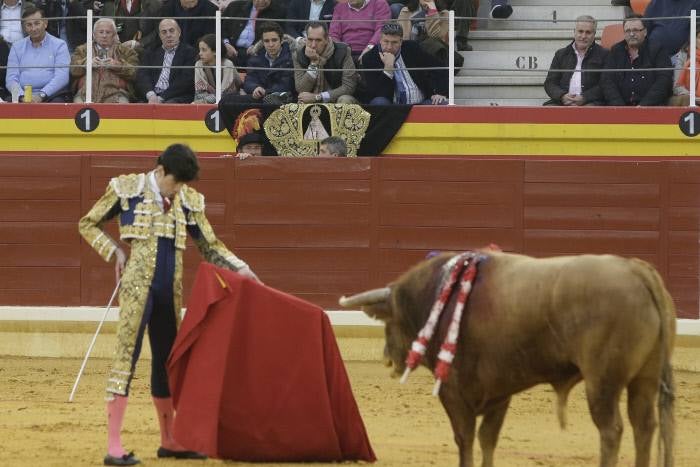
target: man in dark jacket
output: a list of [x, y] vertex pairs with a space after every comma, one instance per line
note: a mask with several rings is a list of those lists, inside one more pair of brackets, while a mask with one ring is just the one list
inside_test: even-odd
[[294, 93], [294, 80], [292, 55], [288, 43], [282, 43], [283, 31], [279, 24], [274, 22], [264, 22], [261, 26], [263, 49], [249, 58], [248, 63], [249, 68], [243, 86], [246, 96], [236, 96], [242, 100], [259, 101], [275, 93], [286, 93], [291, 98]]
[[198, 40], [205, 35], [215, 33], [215, 22], [214, 18], [217, 8], [208, 0], [165, 0], [158, 16], [168, 18], [174, 18], [180, 27], [181, 31], [180, 41], [198, 50]]
[[334, 8], [336, 4], [336, 0], [290, 0], [288, 6], [286, 19], [302, 20], [294, 22], [290, 21], [285, 24], [285, 32], [292, 37], [296, 38], [304, 35], [305, 24], [311, 21], [328, 21], [332, 19]]
[[[265, 21], [286, 18], [286, 3], [282, 0], [237, 0], [231, 2], [222, 13], [222, 34], [227, 56], [239, 66], [245, 66], [249, 55], [249, 48], [261, 39], [260, 24]], [[232, 18], [247, 18], [245, 19], [230, 19]]]
[[645, 20], [647, 31], [648, 40], [665, 48], [668, 53], [672, 55], [676, 54], [689, 40], [690, 34], [690, 21], [686, 18], [679, 18], [689, 16], [692, 9], [700, 10], [700, 0], [651, 0], [644, 13], [645, 18], [669, 18], [674, 17], [677, 19], [649, 20]]
[[[545, 90], [551, 99], [543, 104], [548, 105], [576, 106], [585, 105], [604, 105], [603, 92], [599, 84], [601, 76], [601, 72], [588, 72], [584, 70], [601, 70], [604, 66], [608, 51], [594, 42], [597, 22], [592, 16], [584, 15], [577, 18], [574, 30], [574, 40], [570, 44], [556, 52], [553, 59], [544, 84]], [[556, 71], [558, 70], [572, 70], [570, 71]]]
[[87, 16], [86, 7], [78, 0], [67, 0], [63, 2], [60, 0], [39, 0], [33, 3], [40, 9], [44, 11], [44, 18], [62, 18], [55, 20], [49, 20], [47, 30], [52, 35], [66, 41], [70, 54], [79, 45], [85, 43], [86, 39], [87, 22], [86, 19], [65, 19], [68, 17]]
[[[641, 15], [632, 15], [623, 20], [623, 27], [625, 39], [613, 46], [606, 60], [606, 69], [619, 69], [624, 71], [605, 72], [601, 80], [601, 85], [607, 105], [622, 106], [658, 106], [665, 105], [671, 93], [673, 71], [668, 52], [658, 44], [646, 40], [646, 30]], [[642, 70], [654, 68], [667, 68], [664, 70]]]
[[382, 27], [379, 45], [363, 55], [361, 62], [363, 69], [381, 69], [381, 71], [364, 71], [370, 105], [405, 104], [446, 104], [448, 91], [448, 71], [444, 69], [434, 69], [414, 70], [410, 68], [441, 67], [440, 63], [432, 56], [423, 51], [417, 42], [410, 40], [406, 41], [402, 40], [403, 31], [401, 25], [394, 23], [387, 23]]
[[[161, 20], [158, 28], [162, 46], [157, 46], [146, 53], [141, 64], [147, 66], [157, 66], [161, 68], [140, 68], [137, 73], [136, 86], [139, 94], [149, 103], [191, 103], [194, 98], [194, 66], [196, 59], [195, 49], [187, 44], [180, 42], [180, 29], [177, 22], [171, 18]], [[187, 66], [187, 68], [170, 68], [177, 66]]]
[[357, 87], [359, 77], [353, 61], [350, 47], [342, 42], [335, 42], [330, 38], [326, 23], [318, 22], [309, 22], [306, 27], [306, 45], [293, 53], [295, 86], [298, 96], [298, 103], [341, 103], [356, 104], [357, 100], [353, 95]]

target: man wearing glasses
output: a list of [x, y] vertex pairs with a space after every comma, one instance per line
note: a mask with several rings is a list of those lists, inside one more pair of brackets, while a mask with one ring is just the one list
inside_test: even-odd
[[668, 52], [659, 44], [646, 40], [646, 29], [641, 15], [630, 15], [623, 21], [624, 39], [613, 46], [606, 60], [606, 70], [618, 70], [604, 72], [601, 83], [607, 105], [620, 106], [656, 106], [665, 105], [671, 93], [673, 71]]

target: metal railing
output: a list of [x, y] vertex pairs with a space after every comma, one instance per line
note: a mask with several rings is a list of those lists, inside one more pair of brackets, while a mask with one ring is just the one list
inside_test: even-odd
[[[95, 16], [93, 10], [87, 10], [87, 16], [47, 17], [46, 20], [65, 20], [86, 19], [86, 65], [68, 65], [68, 67], [78, 66], [86, 68], [85, 85], [85, 103], [92, 103], [92, 80], [93, 58], [93, 26], [96, 19], [106, 18], [136, 21], [145, 20], [160, 20], [166, 18], [157, 16], [140, 16], [127, 18], [111, 16]], [[406, 70], [448, 70], [448, 105], [455, 105], [455, 67], [454, 58], [456, 50], [455, 39], [455, 20], [483, 20], [484, 18], [471, 16], [465, 17], [456, 17], [452, 9], [448, 13], [448, 64], [444, 67], [407, 67]], [[688, 19], [690, 23], [689, 52], [689, 83], [690, 107], [696, 107], [696, 76], [697, 66], [694, 58], [697, 50], [696, 37], [696, 29], [697, 11], [692, 9], [689, 16], [644, 18], [644, 20], [663, 20]], [[509, 18], [505, 19], [488, 19], [493, 22], [557, 23], [575, 23], [576, 19], [557, 19], [555, 13], [552, 18], [534, 19]], [[502, 72], [539, 73], [552, 71], [559, 72], [571, 72], [571, 69], [554, 69], [550, 68], [533, 70], [517, 68], [499, 68], [471, 67], [472, 70]], [[215, 66], [215, 92], [216, 104], [221, 100], [222, 60], [222, 47], [217, 47]], [[214, 17], [179, 17], [175, 19], [215, 20], [215, 33], [217, 44], [222, 44], [222, 17], [221, 10], [217, 10]], [[309, 23], [307, 19], [265, 18], [264, 21], [271, 21], [280, 23], [289, 22], [298, 22]], [[342, 22], [396, 22], [396, 19], [366, 20], [347, 19]], [[599, 69], [597, 70], [585, 70], [586, 73], [597, 72], [601, 73], [627, 71], [627, 69]], [[676, 70], [676, 68], [635, 68], [634, 71], [643, 71]], [[597, 19], [597, 23], [606, 22], [621, 22], [620, 18]], [[249, 17], [226, 17], [225, 20], [249, 20]], [[370, 71], [380, 71], [384, 69], [362, 68], [357, 72]], [[270, 68], [244, 67], [249, 70], [267, 70]], [[161, 68], [161, 66], [144, 66], [139, 64], [138, 68]], [[296, 71], [296, 68], [277, 68], [275, 70]], [[170, 66], [174, 69], [195, 67], [191, 66]], [[343, 69], [326, 68], [327, 71], [343, 71]], [[1, 21], [23, 21], [19, 19], [6, 19]], [[318, 20], [329, 24], [332, 20]], [[435, 21], [445, 21], [441, 17]]]

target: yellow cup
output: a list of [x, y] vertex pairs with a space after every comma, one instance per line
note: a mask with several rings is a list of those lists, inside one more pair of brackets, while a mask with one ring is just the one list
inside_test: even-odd
[[30, 85], [25, 85], [24, 88], [24, 102], [32, 102], [32, 86]]

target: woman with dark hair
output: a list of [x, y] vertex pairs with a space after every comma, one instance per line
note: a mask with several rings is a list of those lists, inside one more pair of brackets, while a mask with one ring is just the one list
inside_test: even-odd
[[[196, 62], [194, 74], [195, 96], [193, 103], [213, 104], [216, 103], [216, 87], [215, 76], [216, 54], [217, 46], [215, 34], [206, 34], [198, 40], [199, 52], [199, 60]], [[222, 94], [238, 94], [242, 81], [238, 73], [233, 64], [229, 59], [222, 57], [221, 63], [222, 71], [221, 86]]]

